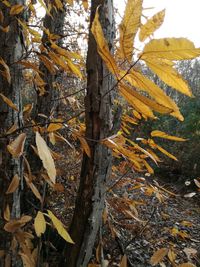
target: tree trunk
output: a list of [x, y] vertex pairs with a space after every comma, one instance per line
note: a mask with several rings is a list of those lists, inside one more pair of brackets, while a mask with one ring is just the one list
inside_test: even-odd
[[[45, 93], [41, 97], [38, 93], [37, 102], [37, 114], [44, 114], [49, 119], [50, 114], [55, 116], [56, 110], [59, 104], [58, 100], [53, 102], [53, 99], [57, 99], [59, 94], [59, 90], [55, 89], [55, 85], [54, 85], [56, 81], [61, 84], [62, 80], [62, 72], [59, 71], [55, 74], [50, 73], [48, 69], [46, 68], [42, 62], [40, 62], [40, 69], [43, 74], [43, 79], [46, 84], [44, 88], [45, 88]], [[51, 34], [63, 35], [64, 25], [65, 12], [64, 7], [64, 1], [60, 1], [63, 3], [63, 10], [57, 10], [57, 11], [53, 8], [52, 7], [51, 13], [52, 17], [47, 14], [45, 15], [43, 24], [46, 29], [48, 29]], [[45, 48], [50, 49], [51, 46], [48, 37], [44, 31], [43, 35], [42, 42]], [[63, 44], [62, 43], [62, 39], [59, 39], [58, 44], [59, 45]], [[40, 122], [41, 122], [41, 117], [39, 118]], [[48, 57], [48, 53], [46, 56]]]
[[[11, 100], [15, 104], [19, 111], [16, 111], [7, 105], [1, 98], [0, 101], [0, 174], [0, 210], [1, 214], [0, 221], [0, 249], [3, 249], [12, 256], [12, 266], [19, 266], [20, 264], [10, 247], [11, 236], [2, 229], [5, 223], [3, 220], [3, 213], [7, 204], [10, 206], [11, 212], [11, 218], [19, 218], [21, 214], [20, 196], [20, 192], [23, 188], [23, 165], [22, 158], [14, 159], [9, 153], [6, 147], [11, 140], [11, 139], [7, 137], [3, 138], [4, 135], [9, 128], [15, 124], [19, 128], [23, 126], [22, 111], [22, 102], [21, 93], [23, 86], [23, 81], [22, 68], [17, 62], [23, 56], [24, 46], [22, 30], [19, 25], [16, 16], [10, 16], [10, 8], [9, 8], [1, 2], [0, 5], [0, 9], [3, 15], [1, 21], [1, 26], [4, 27], [9, 26], [9, 31], [7, 32], [0, 31], [0, 58], [8, 65], [11, 77], [10, 83], [8, 80], [8, 72], [4, 78], [4, 75], [0, 74], [0, 92]], [[14, 175], [19, 175], [20, 181], [20, 185], [14, 193], [6, 195], [5, 193]], [[25, 4], [23, 0], [9, 1], [10, 5]], [[1, 72], [6, 70], [1, 63], [0, 68]], [[23, 11], [18, 17], [18, 18], [22, 19]]]
[[[89, 38], [87, 60], [87, 95], [85, 99], [86, 119], [86, 139], [95, 141], [88, 142], [91, 149], [91, 159], [85, 153], [83, 156], [82, 167], [80, 177], [80, 184], [76, 202], [74, 214], [70, 229], [70, 234], [75, 244], [67, 246], [65, 258], [66, 266], [75, 267], [86, 267], [92, 255], [93, 249], [102, 218], [102, 212], [104, 208], [104, 204], [106, 192], [106, 183], [111, 171], [112, 161], [112, 155], [110, 150], [98, 142], [98, 140], [108, 137], [111, 132], [112, 126], [112, 97], [110, 91], [113, 85], [113, 78], [109, 73], [104, 63], [98, 54], [95, 39], [90, 31]], [[109, 44], [110, 49], [112, 49], [114, 36], [113, 5], [112, 0], [91, 0], [91, 14], [90, 21], [93, 21], [97, 7], [100, 5], [100, 20], [106, 38]]]

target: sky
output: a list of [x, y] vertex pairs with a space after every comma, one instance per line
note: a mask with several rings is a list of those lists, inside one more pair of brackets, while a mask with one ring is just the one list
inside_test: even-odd
[[[144, 15], [150, 16], [161, 10], [165, 8], [166, 12], [165, 20], [161, 28], [156, 31], [153, 38], [174, 37], [185, 37], [193, 41], [196, 47], [200, 47], [200, 0], [144, 0], [144, 7], [154, 7], [154, 9], [144, 11]], [[114, 0], [115, 5], [119, 7], [121, 12], [123, 10], [125, 1], [123, 0]]]

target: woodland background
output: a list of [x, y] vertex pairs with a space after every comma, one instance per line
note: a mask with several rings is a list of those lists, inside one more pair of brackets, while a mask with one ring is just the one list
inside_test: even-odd
[[[0, 0], [0, 184], [0, 266], [23, 266], [32, 267], [47, 266], [92, 267], [121, 266], [158, 266], [189, 267], [200, 266], [199, 235], [200, 226], [199, 214], [200, 168], [199, 164], [200, 106], [200, 49], [194, 47], [193, 43], [184, 38], [172, 38], [154, 39], [153, 34], [163, 23], [165, 15], [164, 9], [149, 19], [143, 15], [142, 0], [128, 0], [120, 25], [116, 25], [115, 18], [117, 12], [111, 0], [94, 0], [90, 1], [56, 0]], [[139, 41], [143, 47], [141, 51], [136, 48]]]

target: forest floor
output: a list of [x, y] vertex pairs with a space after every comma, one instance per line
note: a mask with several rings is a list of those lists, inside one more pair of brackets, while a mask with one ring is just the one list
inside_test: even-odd
[[[153, 177], [146, 177], [134, 178], [130, 174], [119, 181], [108, 193], [106, 208], [103, 217], [104, 225], [102, 229], [102, 240], [101, 244], [103, 249], [106, 267], [123, 266], [127, 265], [120, 265], [122, 255], [126, 254], [128, 262], [127, 266], [142, 267], [158, 266], [165, 267], [177, 267], [183, 263], [189, 262], [194, 264], [194, 266], [200, 267], [200, 189], [188, 187], [184, 184], [180, 186], [173, 183], [166, 184], [160, 179]], [[81, 157], [72, 163], [70, 160], [68, 167], [65, 159], [65, 167], [60, 166], [60, 177], [58, 182], [66, 187], [56, 192], [52, 192], [49, 200], [50, 208], [60, 220], [64, 222], [68, 229], [71, 219], [78, 185]], [[97, 246], [91, 266], [100, 267], [99, 261], [97, 253], [99, 246]], [[59, 249], [57, 249], [56, 255], [59, 259]], [[193, 265], [184, 265], [180, 267], [192, 267]], [[115, 176], [111, 182], [111, 185], [117, 178]], [[57, 266], [52, 263], [52, 267]], [[197, 194], [189, 194], [194, 192]]]
[[[145, 190], [141, 190], [141, 188], [134, 188], [134, 194], [131, 189], [126, 197], [139, 204], [137, 207], [138, 216], [139, 220], [127, 220], [126, 224], [121, 223], [121, 227], [117, 226], [118, 232], [118, 244], [122, 252], [126, 254], [128, 257], [129, 266], [140, 267], [148, 267], [152, 266], [171, 267], [178, 266], [186, 262], [193, 263], [196, 267], [200, 266], [200, 192], [196, 191], [196, 195], [192, 194], [195, 190], [189, 189], [185, 186], [180, 187], [173, 184], [163, 185], [156, 183], [161, 179], [151, 180], [154, 182]], [[109, 266], [119, 266], [118, 264], [108, 265]], [[129, 225], [128, 229], [126, 229], [126, 225]], [[151, 258], [153, 254], [155, 258]], [[186, 267], [192, 266], [191, 264]]]

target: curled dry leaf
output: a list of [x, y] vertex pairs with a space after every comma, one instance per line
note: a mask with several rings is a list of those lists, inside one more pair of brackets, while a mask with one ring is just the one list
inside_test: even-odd
[[26, 134], [24, 133], [21, 134], [13, 141], [7, 146], [7, 148], [10, 153], [14, 158], [18, 158], [23, 154], [24, 146], [26, 138]]
[[19, 185], [20, 179], [18, 175], [16, 174], [13, 178], [6, 192], [6, 194], [14, 193], [18, 187]]
[[55, 183], [56, 175], [56, 170], [54, 161], [51, 154], [50, 150], [47, 145], [45, 141], [37, 131], [36, 134], [36, 144], [39, 156], [42, 161], [43, 165], [46, 170], [49, 177], [53, 183]]
[[5, 210], [4, 211], [4, 215], [3, 213], [4, 218], [6, 221], [10, 221], [10, 209], [8, 204], [7, 203]]
[[17, 230], [22, 227], [33, 218], [30, 216], [26, 216], [28, 215], [24, 216], [23, 216], [19, 219], [14, 219], [5, 224], [4, 229], [4, 230], [8, 232], [13, 233]]
[[158, 250], [157, 250], [153, 255], [150, 260], [151, 265], [154, 266], [161, 262], [166, 255], [167, 255], [168, 251], [168, 249], [166, 248], [162, 248]]

